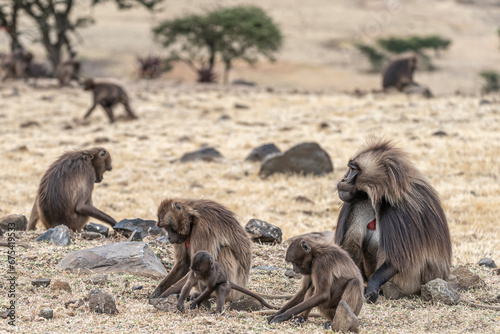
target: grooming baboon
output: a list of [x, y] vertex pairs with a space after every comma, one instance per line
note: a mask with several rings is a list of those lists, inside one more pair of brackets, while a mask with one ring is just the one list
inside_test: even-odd
[[71, 59], [66, 61], [59, 64], [54, 72], [54, 76], [58, 79], [60, 87], [65, 86], [70, 84], [71, 80], [75, 80], [78, 81], [78, 77], [80, 68], [80, 62], [74, 59]]
[[192, 288], [198, 284], [200, 293], [191, 304], [189, 308], [193, 309], [200, 306], [202, 302], [208, 299], [215, 290], [217, 307], [216, 312], [222, 313], [226, 298], [232, 289], [242, 292], [258, 300], [264, 306], [273, 309], [277, 308], [269, 304], [260, 296], [228, 280], [226, 272], [218, 262], [216, 262], [211, 254], [205, 251], [198, 251], [193, 258], [187, 280], [182, 289], [177, 305], [177, 309], [183, 313], [184, 307], [184, 302]]
[[[348, 254], [337, 245], [330, 243], [319, 242], [305, 236], [294, 240], [287, 249], [286, 262], [292, 262], [294, 271], [303, 275], [302, 286], [297, 294], [275, 314], [267, 318], [269, 323], [276, 323], [285, 321], [300, 313], [302, 319], [306, 320], [312, 308], [317, 307], [322, 314], [330, 321], [324, 324], [326, 328], [331, 322], [333, 330], [355, 330], [358, 326], [357, 317], [361, 310], [363, 303], [363, 279], [359, 270]], [[340, 319], [336, 316], [337, 308], [342, 300], [346, 303], [342, 307], [348, 308], [356, 316], [350, 319], [349, 325], [345, 328], [346, 319]], [[343, 321], [345, 326], [339, 326]]]
[[133, 112], [129, 104], [129, 99], [123, 88], [115, 84], [109, 83], [95, 83], [93, 79], [88, 78], [83, 81], [84, 90], [93, 90], [93, 104], [84, 116], [84, 119], [88, 118], [97, 105], [100, 104], [104, 108], [111, 123], [115, 122], [112, 107], [118, 103], [122, 103], [129, 117], [136, 120], [137, 116]]
[[[235, 214], [223, 206], [215, 202], [203, 199], [199, 200], [191, 199], [165, 199], [158, 208], [158, 219], [157, 226], [163, 228], [167, 231], [169, 240], [174, 246], [175, 265], [172, 269], [151, 295], [151, 298], [166, 297], [172, 294], [179, 294], [187, 279], [187, 275], [193, 256], [200, 250], [209, 251], [226, 272], [229, 280], [242, 287], [246, 287], [250, 270], [252, 253], [250, 240], [244, 229], [235, 218]], [[232, 290], [228, 296], [228, 300], [234, 300], [242, 297], [242, 293]]]
[[416, 68], [417, 64], [417, 58], [416, 54], [412, 53], [407, 53], [396, 57], [387, 65], [383, 71], [383, 88], [386, 89], [394, 86], [397, 90], [402, 91], [405, 86], [409, 84], [414, 83], [413, 78], [413, 74]]
[[29, 74], [29, 70], [31, 62], [33, 58], [33, 54], [20, 48], [16, 48], [12, 53], [4, 55], [0, 58], [0, 68], [2, 71], [2, 82], [8, 78], [23, 78], [27, 81]]
[[104, 171], [111, 171], [111, 157], [108, 151], [100, 147], [96, 147], [91, 149], [66, 152], [55, 161], [45, 173], [41, 180], [36, 199], [30, 217], [27, 230], [35, 230], [38, 218], [46, 229], [61, 225], [66, 225], [74, 231], [80, 231], [88, 220], [89, 216], [100, 220], [113, 226], [117, 223], [113, 218], [94, 207], [92, 203], [92, 193], [95, 183], [102, 182]]
[[386, 297], [393, 298], [419, 293], [421, 285], [436, 278], [447, 279], [450, 271], [451, 257], [451, 241], [447, 221], [437, 192], [411, 162], [403, 151], [397, 148], [389, 140], [373, 139], [349, 161], [347, 173], [337, 186], [340, 199], [344, 202], [340, 212], [336, 229], [335, 241], [350, 254], [354, 261], [360, 268], [367, 282], [365, 297], [372, 303], [377, 300], [381, 286]]

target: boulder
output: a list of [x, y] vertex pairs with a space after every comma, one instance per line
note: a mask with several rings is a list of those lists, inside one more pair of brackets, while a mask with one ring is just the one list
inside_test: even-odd
[[497, 268], [497, 266], [493, 259], [489, 258], [482, 258], [478, 263], [479, 266], [485, 266], [491, 268]]
[[452, 288], [450, 284], [443, 279], [437, 278], [421, 286], [421, 295], [424, 300], [443, 303], [447, 305], [455, 305], [459, 302], [460, 294], [456, 290]]
[[282, 242], [282, 232], [280, 228], [261, 220], [257, 219], [252, 219], [246, 224], [245, 229], [250, 236], [254, 242], [269, 243], [278, 243], [278, 244]]
[[272, 143], [268, 143], [270, 144], [265, 144], [254, 149], [252, 151], [247, 157], [244, 161], [257, 161], [259, 162], [263, 160], [268, 156], [272, 154], [281, 153], [281, 150], [274, 144]]
[[277, 173], [305, 174], [322, 175], [333, 171], [333, 165], [329, 156], [317, 143], [303, 143], [294, 147], [283, 153], [279, 153], [268, 156], [262, 161], [261, 168], [259, 174], [264, 177]]
[[451, 274], [455, 277], [451, 277], [453, 288], [464, 291], [473, 288], [480, 288], [485, 286], [485, 282], [477, 275], [473, 273], [462, 265], [460, 265], [453, 269], [452, 268]]
[[65, 225], [59, 225], [54, 228], [51, 228], [37, 238], [36, 241], [45, 241], [53, 243], [57, 245], [69, 245], [71, 241], [70, 240], [70, 233], [68, 227]]
[[213, 162], [221, 158], [222, 158], [222, 156], [215, 148], [211, 147], [206, 147], [208, 148], [202, 148], [195, 151], [186, 153], [181, 157], [180, 162], [183, 163], [195, 161], [198, 161]]
[[15, 214], [10, 215], [4, 216], [0, 218], [0, 229], [4, 230], [5, 231], [13, 230], [20, 231], [25, 231], [27, 226], [27, 219], [25, 215]]
[[62, 270], [107, 273], [134, 273], [165, 276], [167, 271], [151, 249], [145, 242], [120, 242], [84, 250], [73, 251], [66, 256], [57, 264], [56, 268]]

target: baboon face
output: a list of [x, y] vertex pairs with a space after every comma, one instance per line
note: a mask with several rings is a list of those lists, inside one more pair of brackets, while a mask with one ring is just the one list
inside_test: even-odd
[[286, 257], [286, 261], [292, 263], [294, 272], [299, 273], [305, 275], [310, 275], [312, 270], [312, 262], [313, 258], [311, 250], [312, 250], [311, 245], [306, 241], [300, 238], [292, 242], [287, 250]]
[[190, 268], [193, 272], [195, 278], [203, 278], [207, 276], [210, 272], [212, 265], [213, 267], [214, 261], [213, 256], [209, 253], [205, 251], [200, 251], [195, 254]]
[[94, 168], [96, 176], [95, 184], [96, 183], [100, 183], [103, 179], [103, 174], [107, 171], [111, 171], [112, 169], [112, 165], [110, 153], [105, 150], [99, 150], [97, 154], [97, 155], [92, 158], [92, 164]]
[[351, 160], [348, 164], [348, 170], [342, 180], [338, 183], [337, 187], [339, 196], [341, 200], [345, 202], [350, 203], [365, 199], [368, 197], [366, 193], [362, 191], [360, 191], [356, 185], [356, 181], [358, 177], [362, 172], [358, 164], [355, 160]]
[[165, 210], [161, 210], [166, 212], [159, 213], [157, 226], [165, 229], [168, 235], [170, 243], [175, 244], [181, 244], [185, 242], [189, 237], [191, 233], [191, 227], [193, 218], [181, 204], [176, 202], [172, 202], [170, 207]]

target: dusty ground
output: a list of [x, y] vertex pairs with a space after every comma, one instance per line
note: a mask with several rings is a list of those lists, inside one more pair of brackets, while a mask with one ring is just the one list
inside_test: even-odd
[[[20, 82], [8, 82], [0, 86], [1, 153], [0, 168], [0, 215], [15, 213], [29, 214], [40, 178], [48, 166], [65, 150], [102, 144], [112, 153], [113, 171], [105, 174], [103, 183], [96, 185], [93, 198], [96, 206], [117, 219], [134, 218], [154, 219], [157, 206], [164, 197], [175, 196], [216, 199], [236, 212], [242, 225], [252, 218], [259, 218], [281, 227], [285, 238], [304, 232], [334, 229], [340, 203], [334, 185], [344, 172], [346, 163], [368, 134], [384, 135], [395, 140], [410, 153], [418, 167], [425, 173], [441, 195], [449, 221], [453, 245], [453, 264], [468, 264], [489, 286], [463, 294], [465, 299], [492, 304], [500, 293], [500, 277], [474, 264], [485, 256], [500, 261], [500, 228], [497, 222], [500, 194], [498, 157], [500, 153], [500, 99], [496, 96], [488, 96], [489, 104], [480, 104], [480, 97], [440, 97], [430, 100], [399, 95], [367, 95], [361, 98], [332, 92], [316, 93], [293, 90], [246, 88], [122, 80], [132, 99], [132, 105], [141, 119], [134, 121], [121, 120], [109, 125], [102, 110], [96, 110], [86, 123], [80, 120], [90, 103], [90, 95], [76, 88], [54, 89], [55, 81], [43, 81], [36, 90]], [[213, 316], [203, 312], [192, 312], [185, 316], [157, 311], [147, 303], [146, 297], [160, 280], [131, 275], [111, 275], [103, 290], [115, 296], [120, 314], [115, 316], [94, 315], [83, 309], [72, 311], [64, 309], [64, 301], [85, 297], [93, 286], [83, 282], [87, 277], [57, 271], [54, 266], [66, 254], [74, 249], [87, 248], [112, 241], [83, 241], [77, 235], [71, 247], [58, 247], [32, 242], [41, 231], [19, 234], [20, 241], [28, 242], [34, 247], [26, 251], [19, 247], [17, 256], [18, 286], [17, 322], [19, 332], [69, 332], [73, 333], [148, 332], [159, 330], [170, 332], [322, 332], [322, 319], [313, 319], [300, 329], [289, 323], [267, 326], [264, 317], [245, 313], [229, 312], [221, 316]], [[365, 305], [360, 316], [364, 333], [491, 333], [500, 331], [499, 312], [473, 309], [466, 306], [427, 305], [419, 297], [390, 302], [383, 298], [375, 305]], [[317, 141], [331, 156], [336, 171], [323, 177], [311, 177], [276, 175], [264, 180], [258, 177], [259, 164], [243, 162], [253, 147], [272, 141], [283, 150], [303, 141]], [[299, 282], [283, 276], [285, 246], [255, 246], [253, 265], [273, 265], [283, 269], [270, 272], [252, 271], [250, 287], [256, 291], [278, 293], [295, 292]], [[220, 163], [181, 163], [175, 160], [203, 145], [215, 146], [225, 157]], [[29, 283], [38, 276], [68, 281], [72, 287], [72, 293], [35, 289]], [[55, 309], [55, 319], [46, 321], [36, 316], [44, 305]], [[155, 244], [153, 248], [167, 266], [172, 261], [169, 250]], [[310, 204], [294, 201], [299, 194], [315, 202]], [[7, 294], [0, 294], [0, 305], [8, 305]], [[143, 291], [131, 291], [134, 285], [144, 285]], [[36, 121], [37, 125], [22, 127], [28, 121]], [[445, 131], [446, 136], [432, 136], [437, 131]], [[248, 109], [235, 108], [236, 103], [246, 105]], [[116, 114], [123, 115], [123, 110], [117, 107]], [[230, 119], [220, 120], [221, 115], [227, 115]], [[0, 328], [10, 329], [3, 321]], [[329, 127], [319, 127], [325, 121]]]

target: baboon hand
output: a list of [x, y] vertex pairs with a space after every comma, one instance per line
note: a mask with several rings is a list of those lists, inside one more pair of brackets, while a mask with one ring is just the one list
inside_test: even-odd
[[178, 311], [182, 313], [184, 313], [184, 303], [178, 302], [176, 306]]
[[268, 320], [269, 325], [270, 324], [283, 322], [289, 320], [291, 317], [292, 316], [285, 313], [275, 316], [273, 316], [272, 319]]
[[189, 307], [191, 309], [196, 309], [198, 306], [199, 305], [195, 302], [192, 302]]
[[366, 300], [370, 303], [375, 303], [377, 300], [379, 296], [379, 292], [378, 289], [373, 289], [368, 288], [365, 294], [365, 296]]

